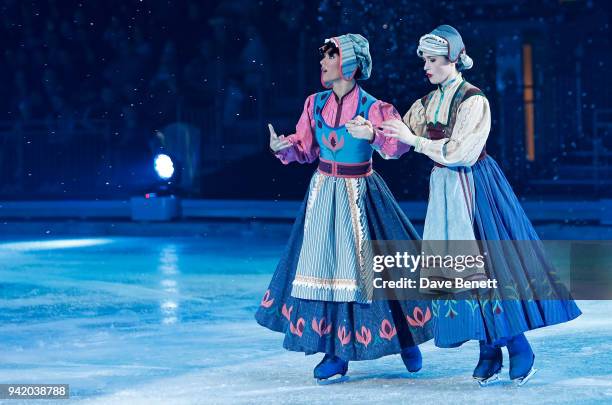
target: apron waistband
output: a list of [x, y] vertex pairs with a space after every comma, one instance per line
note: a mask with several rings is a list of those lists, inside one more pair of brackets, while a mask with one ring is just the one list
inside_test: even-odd
[[366, 162], [350, 164], [332, 161], [328, 161], [320, 158], [318, 168], [319, 172], [328, 175], [336, 177], [362, 177], [369, 176], [372, 172], [372, 164], [371, 160]]

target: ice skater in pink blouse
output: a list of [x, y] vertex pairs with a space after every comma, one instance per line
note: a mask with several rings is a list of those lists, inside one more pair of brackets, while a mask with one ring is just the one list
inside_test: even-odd
[[[432, 338], [429, 303], [418, 301], [373, 300], [371, 290], [371, 267], [366, 265], [371, 254], [370, 240], [418, 240], [419, 236], [382, 179], [372, 168], [372, 155], [375, 150], [386, 159], [397, 158], [409, 150], [408, 146], [376, 129], [383, 121], [401, 118], [393, 106], [368, 94], [357, 82], [370, 78], [372, 64], [367, 40], [359, 34], [347, 34], [326, 40], [321, 49], [321, 82], [327, 90], [308, 96], [294, 134], [279, 136], [270, 124], [270, 149], [283, 164], [318, 162], [318, 168], [312, 177], [306, 197], [295, 223], [287, 246], [255, 317], [261, 325], [284, 334], [284, 348], [309, 354], [323, 353], [324, 357], [314, 370], [314, 377], [321, 382], [345, 377], [350, 360], [366, 360], [399, 353], [408, 371], [415, 372], [421, 369], [422, 357], [417, 345]], [[418, 313], [427, 315], [414, 322], [411, 317]]]

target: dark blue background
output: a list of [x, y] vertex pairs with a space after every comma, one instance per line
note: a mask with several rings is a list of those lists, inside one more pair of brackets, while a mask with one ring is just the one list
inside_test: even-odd
[[[150, 157], [161, 146], [154, 132], [160, 130], [170, 137], [172, 124], [189, 129], [194, 180], [181, 186], [181, 194], [201, 198], [302, 199], [314, 166], [282, 165], [267, 151], [267, 122], [272, 122], [279, 133], [291, 133], [309, 94], [320, 91], [318, 47], [325, 38], [349, 32], [362, 33], [370, 40], [374, 75], [362, 85], [374, 96], [394, 104], [403, 114], [415, 99], [431, 90], [415, 52], [418, 37], [444, 22], [453, 25], [460, 31], [475, 65], [464, 77], [484, 91], [492, 104], [493, 124], [487, 150], [498, 160], [521, 198], [599, 198], [612, 196], [609, 164], [612, 145], [610, 7], [607, 1], [420, 1], [317, 1], [304, 3], [292, 1], [63, 1], [4, 1], [1, 6], [2, 46], [0, 117], [0, 199], [122, 199], [149, 190], [155, 181]], [[375, 164], [399, 199], [425, 199], [430, 162], [423, 156], [412, 153], [397, 161], [376, 160]], [[522, 45], [532, 45], [535, 99], [535, 162], [525, 159]]]

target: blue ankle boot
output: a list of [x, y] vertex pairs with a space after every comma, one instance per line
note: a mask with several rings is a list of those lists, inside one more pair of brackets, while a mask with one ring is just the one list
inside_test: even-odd
[[473, 373], [473, 377], [481, 386], [485, 386], [499, 379], [499, 374], [503, 366], [503, 356], [501, 348], [486, 344], [484, 341], [480, 341], [480, 355], [478, 363]]
[[322, 360], [314, 369], [314, 377], [320, 383], [337, 382], [344, 379], [348, 369], [348, 362], [334, 355], [326, 354]]
[[538, 370], [533, 367], [535, 359], [535, 356], [524, 334], [519, 334], [508, 340], [507, 346], [510, 358], [510, 379], [517, 382], [519, 386], [525, 384], [533, 375]]
[[413, 346], [402, 349], [401, 356], [407, 370], [412, 373], [417, 372], [422, 368], [422, 356], [418, 346]]

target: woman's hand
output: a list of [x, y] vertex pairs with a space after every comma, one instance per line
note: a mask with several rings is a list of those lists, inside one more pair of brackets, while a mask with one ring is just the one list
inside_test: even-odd
[[397, 119], [384, 121], [381, 125], [381, 128], [385, 136], [387, 136], [398, 139], [401, 142], [413, 146], [415, 145], [417, 138], [410, 130], [402, 121]]
[[355, 138], [370, 141], [374, 138], [374, 132], [373, 127], [371, 122], [367, 120], [359, 115], [351, 120], [347, 121], [345, 125], [347, 129], [351, 136]]
[[270, 132], [270, 143], [269, 145], [271, 150], [275, 153], [292, 146], [292, 143], [282, 135], [278, 136], [275, 131], [272, 125], [268, 123], [268, 127]]

